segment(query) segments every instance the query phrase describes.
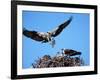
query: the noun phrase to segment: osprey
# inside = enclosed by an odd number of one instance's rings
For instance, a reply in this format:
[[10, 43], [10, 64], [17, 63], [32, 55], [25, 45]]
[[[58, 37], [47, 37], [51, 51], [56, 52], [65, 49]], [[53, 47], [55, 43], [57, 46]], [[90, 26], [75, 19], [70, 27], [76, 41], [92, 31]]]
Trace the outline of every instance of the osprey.
[[69, 25], [72, 20], [72, 16], [69, 18], [70, 19], [61, 24], [56, 28], [52, 31], [44, 32], [39, 32], [32, 30], [34, 31], [30, 31], [24, 28], [23, 30], [23, 34], [27, 37], [32, 39], [36, 41], [41, 41], [39, 42], [45, 43], [50, 42], [53, 48], [55, 44], [55, 42], [54, 37], [58, 36], [63, 30], [65, 28]]
[[60, 49], [63, 51], [61, 52], [68, 56], [72, 56], [81, 55], [81, 52], [76, 51], [71, 49]]

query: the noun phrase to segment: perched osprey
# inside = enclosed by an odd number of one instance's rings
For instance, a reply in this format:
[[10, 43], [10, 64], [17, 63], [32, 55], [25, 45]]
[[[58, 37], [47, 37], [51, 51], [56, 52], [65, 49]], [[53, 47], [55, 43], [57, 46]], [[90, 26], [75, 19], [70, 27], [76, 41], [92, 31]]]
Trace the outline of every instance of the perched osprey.
[[49, 31], [45, 33], [46, 32], [39, 32], [32, 30], [34, 31], [30, 31], [24, 28], [23, 30], [23, 34], [27, 37], [37, 41], [43, 42], [41, 43], [51, 42], [52, 47], [54, 47], [55, 43], [54, 37], [58, 36], [63, 30], [65, 28], [69, 25], [72, 20], [72, 16], [69, 18], [70, 19], [61, 24], [56, 28], [52, 31]]
[[62, 53], [68, 56], [72, 56], [81, 55], [81, 52], [76, 51], [71, 49], [62, 49]]

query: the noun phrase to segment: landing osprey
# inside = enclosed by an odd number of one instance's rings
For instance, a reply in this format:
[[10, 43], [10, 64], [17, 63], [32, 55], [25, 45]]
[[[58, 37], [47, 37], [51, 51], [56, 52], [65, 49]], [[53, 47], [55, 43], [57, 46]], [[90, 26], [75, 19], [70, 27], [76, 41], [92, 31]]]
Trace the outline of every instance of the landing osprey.
[[69, 18], [70, 19], [61, 24], [56, 28], [52, 31], [49, 31], [45, 33], [46, 32], [39, 32], [32, 30], [34, 31], [30, 31], [24, 28], [23, 30], [23, 34], [27, 37], [32, 39], [36, 41], [41, 41], [39, 42], [45, 43], [50, 42], [53, 48], [55, 44], [55, 42], [54, 37], [58, 36], [63, 30], [65, 28], [69, 25], [72, 20], [72, 16]]

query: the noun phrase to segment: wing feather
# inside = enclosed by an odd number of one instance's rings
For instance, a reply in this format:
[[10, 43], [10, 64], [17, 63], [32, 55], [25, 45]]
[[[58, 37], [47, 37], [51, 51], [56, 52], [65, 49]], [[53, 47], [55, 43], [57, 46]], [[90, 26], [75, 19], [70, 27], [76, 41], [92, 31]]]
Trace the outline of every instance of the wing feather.
[[24, 28], [23, 33], [25, 36], [37, 41], [43, 41], [43, 37], [40, 35], [39, 34], [37, 31], [29, 31], [25, 29]]
[[63, 30], [65, 28], [69, 25], [72, 20], [73, 17], [71, 16], [69, 20], [66, 21], [60, 25], [54, 30], [51, 32], [50, 31], [51, 35], [51, 36], [55, 37], [60, 34]]

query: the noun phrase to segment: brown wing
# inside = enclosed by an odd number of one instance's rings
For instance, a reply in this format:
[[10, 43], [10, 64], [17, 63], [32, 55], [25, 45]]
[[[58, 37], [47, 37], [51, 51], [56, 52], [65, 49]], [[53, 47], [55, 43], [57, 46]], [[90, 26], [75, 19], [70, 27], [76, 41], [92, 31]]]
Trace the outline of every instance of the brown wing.
[[41, 37], [37, 31], [29, 31], [25, 29], [23, 30], [23, 34], [27, 37], [37, 41], [43, 41], [44, 39], [42, 36]]
[[51, 36], [55, 37], [60, 34], [63, 30], [65, 28], [69, 25], [72, 20], [73, 17], [71, 16], [69, 20], [66, 21], [60, 25], [54, 30], [50, 32], [51, 34]]
[[65, 50], [65, 54], [67, 54], [71, 56], [80, 55], [81, 55], [81, 52], [78, 52], [74, 50], [70, 49], [65, 49], [64, 52]]

